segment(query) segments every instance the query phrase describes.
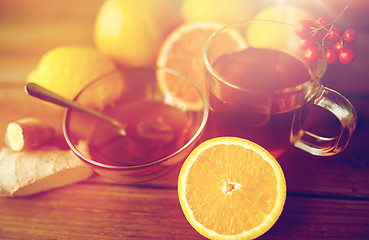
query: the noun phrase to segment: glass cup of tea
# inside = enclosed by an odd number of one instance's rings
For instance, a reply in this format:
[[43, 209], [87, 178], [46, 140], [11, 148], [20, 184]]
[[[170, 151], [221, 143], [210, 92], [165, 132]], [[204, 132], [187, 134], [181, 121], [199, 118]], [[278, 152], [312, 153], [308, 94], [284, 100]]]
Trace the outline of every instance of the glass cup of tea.
[[[327, 69], [327, 64], [324, 49], [321, 48], [322, 57], [313, 62], [306, 61], [303, 56], [304, 52], [299, 46], [299, 39], [294, 30], [294, 26], [281, 22], [262, 20], [251, 20], [229, 25], [217, 31], [208, 38], [203, 49], [203, 59], [206, 70], [206, 77], [210, 110], [209, 121], [214, 125], [218, 135], [231, 135], [250, 139], [264, 147], [277, 157], [290, 146], [294, 146], [314, 155], [325, 156], [337, 154], [345, 149], [355, 129], [357, 120], [356, 111], [350, 102], [341, 94], [322, 85], [321, 79]], [[319, 109], [331, 116], [332, 125], [338, 123], [338, 131], [333, 137], [314, 132], [314, 128], [308, 127], [311, 116], [311, 109]], [[319, 117], [315, 117], [314, 122], [318, 125], [323, 124]], [[226, 46], [224, 42], [231, 43]]]
[[[85, 87], [73, 100], [78, 103], [98, 111], [119, 121], [123, 127], [125, 134], [115, 126], [100, 119], [72, 109], [67, 110], [64, 118], [63, 129], [65, 138], [72, 151], [83, 161], [89, 165], [99, 174], [122, 183], [134, 183], [148, 181], [163, 175], [168, 172], [177, 164], [184, 160], [196, 144], [203, 132], [207, 121], [209, 108], [206, 96], [199, 86], [190, 78], [172, 69], [166, 68], [139, 68], [137, 69], [116, 70], [98, 78]], [[182, 81], [193, 94], [197, 94], [197, 104], [188, 104], [182, 100], [178, 93], [167, 86], [179, 84], [173, 81]]]

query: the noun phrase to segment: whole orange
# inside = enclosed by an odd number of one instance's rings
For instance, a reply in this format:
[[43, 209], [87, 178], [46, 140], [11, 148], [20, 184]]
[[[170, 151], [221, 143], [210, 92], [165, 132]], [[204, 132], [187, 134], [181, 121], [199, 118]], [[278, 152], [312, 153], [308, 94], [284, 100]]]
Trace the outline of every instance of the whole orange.
[[173, 5], [167, 0], [108, 0], [104, 2], [99, 11], [95, 22], [94, 37], [97, 48], [114, 59], [123, 66], [136, 67], [148, 65], [152, 65], [155, 61], [159, 48], [166, 35], [179, 24], [179, 18]]

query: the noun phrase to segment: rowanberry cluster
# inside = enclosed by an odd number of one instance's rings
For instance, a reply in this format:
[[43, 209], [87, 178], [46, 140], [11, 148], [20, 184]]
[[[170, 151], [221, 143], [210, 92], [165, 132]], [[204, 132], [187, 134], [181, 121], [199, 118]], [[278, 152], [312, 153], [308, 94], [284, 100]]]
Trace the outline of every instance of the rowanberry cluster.
[[300, 38], [300, 48], [305, 50], [304, 56], [307, 61], [312, 62], [319, 58], [321, 54], [320, 48], [316, 44], [320, 44], [325, 51], [327, 63], [331, 64], [338, 60], [344, 64], [349, 64], [355, 59], [355, 52], [348, 46], [357, 40], [358, 36], [357, 30], [349, 29], [342, 33], [341, 29], [335, 26], [335, 21], [331, 22], [327, 17], [319, 17], [316, 21], [310, 20], [301, 20], [295, 27], [295, 32]]

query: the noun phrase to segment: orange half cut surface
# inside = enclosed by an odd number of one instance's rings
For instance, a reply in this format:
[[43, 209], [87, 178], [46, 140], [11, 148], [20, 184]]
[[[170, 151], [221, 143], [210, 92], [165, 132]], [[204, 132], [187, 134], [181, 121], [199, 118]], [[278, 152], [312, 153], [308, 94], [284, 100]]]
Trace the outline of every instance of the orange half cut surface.
[[[202, 57], [202, 50], [207, 38], [216, 31], [223, 27], [223, 24], [212, 22], [195, 22], [181, 25], [175, 29], [167, 36], [160, 49], [156, 64], [160, 67], [165, 67], [174, 69], [191, 78], [196, 82], [204, 92], [206, 91], [205, 76], [205, 69]], [[194, 110], [200, 109], [202, 105], [200, 97], [191, 86], [182, 79], [164, 73], [158, 76], [158, 81], [160, 89], [165, 93], [169, 93], [174, 101], [179, 101], [189, 109]], [[246, 44], [240, 32], [236, 31], [226, 31], [217, 43], [217, 54], [221, 55], [236, 49], [244, 48]]]
[[283, 172], [280, 166], [273, 156], [262, 147], [248, 140], [234, 137], [220, 137], [205, 141], [192, 151], [184, 163], [181, 169], [178, 182], [178, 191], [181, 207], [189, 223], [202, 235], [211, 239], [253, 239], [263, 234], [271, 228], [278, 219], [283, 209], [286, 197], [286, 184]]

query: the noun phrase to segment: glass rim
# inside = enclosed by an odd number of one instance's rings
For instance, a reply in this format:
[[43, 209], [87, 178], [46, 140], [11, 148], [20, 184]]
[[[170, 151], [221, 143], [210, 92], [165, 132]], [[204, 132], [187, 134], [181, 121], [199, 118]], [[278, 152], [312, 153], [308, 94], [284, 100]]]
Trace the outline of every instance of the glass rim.
[[[319, 82], [321, 78], [325, 73], [327, 68], [327, 64], [325, 50], [319, 43], [318, 46], [323, 54], [321, 59], [323, 62], [322, 68], [316, 76], [311, 76], [310, 80], [304, 82], [297, 85], [285, 88], [275, 89], [271, 90], [267, 89], [247, 89], [231, 83], [221, 76], [212, 66], [209, 60], [207, 51], [209, 48], [212, 42], [220, 33], [225, 31], [225, 30], [234, 28], [237, 26], [261, 22], [279, 24], [289, 27], [293, 30], [294, 26], [291, 24], [279, 21], [273, 20], [255, 19], [250, 20], [245, 20], [233, 23], [226, 25], [212, 33], [206, 40], [203, 46], [202, 51], [202, 57], [203, 63], [205, 67], [205, 71], [209, 72], [211, 75], [224, 84], [234, 89], [245, 92], [257, 92], [263, 94], [279, 94], [290, 93], [295, 91], [299, 91], [303, 89], [307, 86]], [[245, 35], [241, 37], [245, 39]], [[305, 67], [307, 65], [304, 63]], [[278, 50], [282, 51], [281, 49]]]
[[[169, 160], [174, 157], [182, 153], [187, 148], [194, 143], [196, 139], [200, 137], [205, 128], [209, 115], [209, 104], [206, 95], [197, 82], [190, 77], [172, 68], [164, 67], [144, 67], [135, 69], [143, 69], [156, 71], [159, 70], [163, 70], [169, 73], [182, 77], [191, 83], [197, 90], [201, 96], [203, 104], [201, 123], [193, 136], [180, 148], [174, 152], [169, 155], [151, 162], [143, 164], [126, 166], [111, 165], [99, 162], [92, 159], [83, 154], [72, 141], [69, 136], [69, 129], [68, 124], [70, 121], [70, 112], [74, 110], [67, 108], [64, 114], [63, 121], [63, 134], [66, 141], [70, 149], [81, 159], [94, 167], [98, 167], [102, 169], [109, 170], [126, 170], [143, 168], [153, 166]], [[125, 70], [119, 68], [111, 71], [98, 77], [82, 88], [80, 92], [74, 97], [73, 101], [76, 101], [82, 92], [84, 92], [89, 86], [93, 84], [112, 74], [121, 73]]]

